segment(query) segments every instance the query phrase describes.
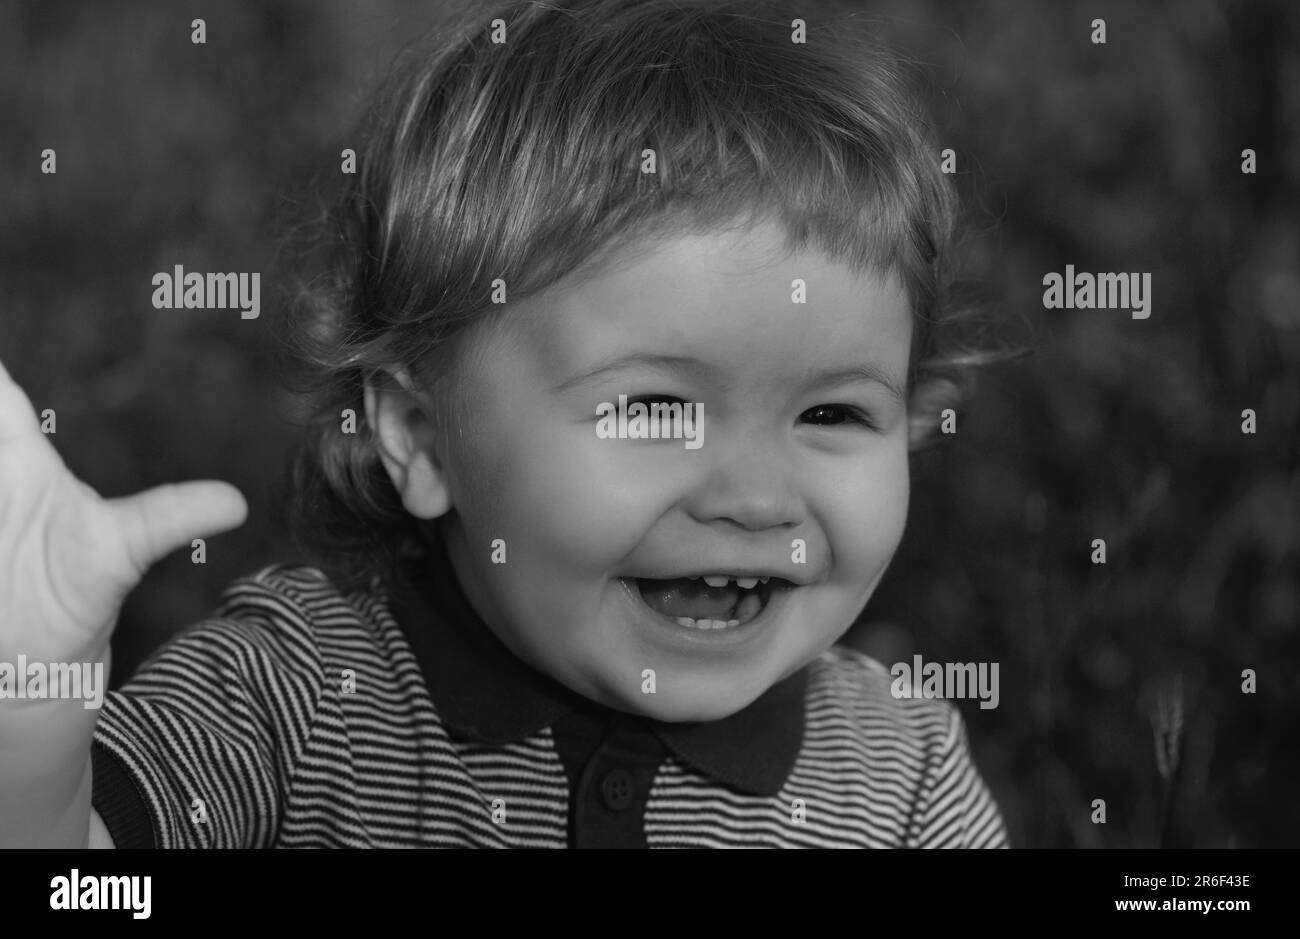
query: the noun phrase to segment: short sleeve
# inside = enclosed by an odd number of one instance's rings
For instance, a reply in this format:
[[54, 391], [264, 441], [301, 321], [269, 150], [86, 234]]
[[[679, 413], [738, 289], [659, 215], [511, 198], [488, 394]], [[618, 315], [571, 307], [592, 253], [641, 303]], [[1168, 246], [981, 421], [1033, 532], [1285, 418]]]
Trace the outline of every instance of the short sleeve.
[[321, 654], [311, 641], [306, 615], [287, 593], [259, 576], [236, 582], [226, 593], [216, 617], [188, 629], [155, 654], [119, 690], [106, 696], [93, 743], [94, 791], [92, 801], [118, 846], [197, 847], [267, 847], [274, 841], [295, 764], [305, 748], [321, 696]]
[[920, 790], [908, 828], [906, 846], [921, 848], [1007, 848], [1009, 844], [1000, 812], [971, 758], [965, 724], [958, 710], [946, 703], [949, 714], [948, 731], [941, 744], [930, 751]]

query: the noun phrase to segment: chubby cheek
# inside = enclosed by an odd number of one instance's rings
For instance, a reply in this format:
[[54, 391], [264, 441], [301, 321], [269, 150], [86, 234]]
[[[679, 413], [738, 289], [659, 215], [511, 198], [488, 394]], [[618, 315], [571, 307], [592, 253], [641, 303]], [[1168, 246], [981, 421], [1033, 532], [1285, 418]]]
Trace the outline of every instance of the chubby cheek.
[[863, 602], [892, 558], [900, 542], [905, 527], [910, 493], [910, 485], [906, 447], [899, 445], [882, 454], [863, 470], [839, 480], [840, 486], [826, 486], [827, 501], [821, 504], [818, 513], [825, 526], [834, 566], [831, 573], [831, 583], [856, 603]]
[[644, 487], [638, 484], [638, 471], [617, 448], [627, 442], [597, 439], [593, 427], [556, 420], [554, 415], [515, 408], [498, 416], [467, 451], [458, 475], [464, 481], [458, 507], [470, 538], [486, 545], [498, 537], [506, 542], [508, 564], [517, 578], [546, 570], [545, 576], [572, 580], [609, 574], [634, 547], [654, 516]]

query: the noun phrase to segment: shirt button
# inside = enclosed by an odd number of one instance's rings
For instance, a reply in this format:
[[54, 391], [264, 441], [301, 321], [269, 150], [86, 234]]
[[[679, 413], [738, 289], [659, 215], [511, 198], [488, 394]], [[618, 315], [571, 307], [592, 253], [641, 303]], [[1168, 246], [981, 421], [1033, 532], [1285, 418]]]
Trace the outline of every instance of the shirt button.
[[621, 811], [629, 805], [632, 799], [632, 782], [630, 774], [626, 770], [615, 769], [605, 775], [601, 784], [601, 790], [603, 801], [608, 808], [614, 811]]

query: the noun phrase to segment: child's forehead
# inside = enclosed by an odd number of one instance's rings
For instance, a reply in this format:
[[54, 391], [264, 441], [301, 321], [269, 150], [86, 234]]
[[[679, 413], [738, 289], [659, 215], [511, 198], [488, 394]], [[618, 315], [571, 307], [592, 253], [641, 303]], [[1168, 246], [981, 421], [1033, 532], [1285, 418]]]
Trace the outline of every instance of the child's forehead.
[[[777, 224], [768, 221], [741, 228], [671, 231], [630, 241], [517, 305], [532, 312], [547, 310], [576, 317], [584, 314], [625, 312], [637, 318], [661, 321], [678, 308], [724, 308], [736, 305], [808, 304], [818, 300], [849, 306], [879, 292], [900, 288], [894, 272], [862, 269], [811, 246], [795, 247]], [[792, 298], [792, 292], [802, 287], [806, 296]]]
[[779, 367], [802, 368], [842, 360], [846, 367], [866, 357], [893, 350], [910, 336], [908, 304], [896, 276], [860, 271], [817, 251], [791, 251], [781, 232], [751, 230], [678, 234], [625, 252], [602, 268], [522, 300], [507, 312], [517, 343], [530, 351], [540, 374], [565, 375], [595, 362], [617, 358], [693, 358], [719, 366], [743, 367], [745, 350], [771, 355], [771, 345], [781, 349]]

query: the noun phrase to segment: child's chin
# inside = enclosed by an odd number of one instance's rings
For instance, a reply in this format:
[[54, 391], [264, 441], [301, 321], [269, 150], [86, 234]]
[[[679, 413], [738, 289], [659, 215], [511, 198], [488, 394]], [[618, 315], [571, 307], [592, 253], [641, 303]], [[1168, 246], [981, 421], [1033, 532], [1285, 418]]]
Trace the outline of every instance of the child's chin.
[[753, 698], [712, 689], [706, 692], [692, 694], [679, 691], [674, 694], [659, 693], [642, 695], [639, 700], [628, 703], [642, 716], [663, 722], [708, 722], [727, 718], [752, 703]]

